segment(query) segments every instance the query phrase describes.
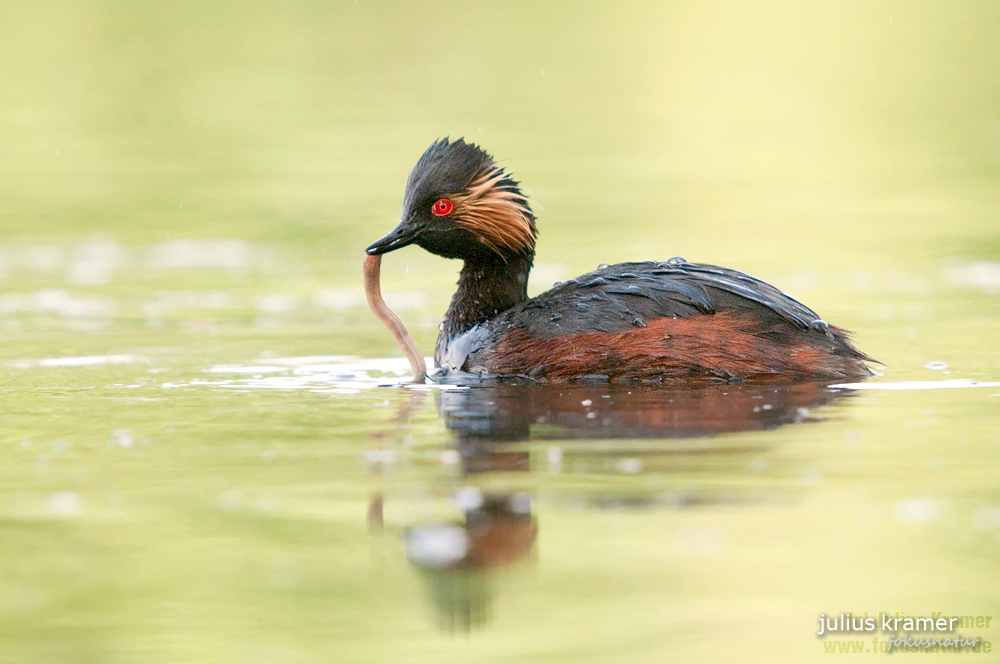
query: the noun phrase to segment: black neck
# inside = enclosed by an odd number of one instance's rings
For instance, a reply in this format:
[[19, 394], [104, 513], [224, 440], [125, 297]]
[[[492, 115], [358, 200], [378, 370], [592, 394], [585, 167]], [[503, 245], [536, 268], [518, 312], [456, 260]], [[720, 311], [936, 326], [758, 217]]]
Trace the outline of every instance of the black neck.
[[460, 334], [483, 322], [528, 299], [526, 287], [533, 260], [533, 253], [510, 257], [506, 262], [497, 255], [486, 258], [467, 259], [460, 273], [457, 290], [444, 319], [441, 336], [447, 338]]

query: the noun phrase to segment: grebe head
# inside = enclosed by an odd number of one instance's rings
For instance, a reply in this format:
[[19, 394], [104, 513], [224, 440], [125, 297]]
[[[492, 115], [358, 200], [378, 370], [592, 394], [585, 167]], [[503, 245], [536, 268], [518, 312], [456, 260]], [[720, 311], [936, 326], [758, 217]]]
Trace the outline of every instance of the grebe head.
[[482, 149], [461, 139], [451, 142], [446, 138], [433, 142], [411, 171], [406, 187], [402, 218], [396, 229], [367, 248], [368, 254], [377, 256], [414, 243], [442, 257], [475, 260], [495, 259], [498, 255], [505, 262], [515, 256], [533, 256], [536, 233], [533, 213], [517, 182]]

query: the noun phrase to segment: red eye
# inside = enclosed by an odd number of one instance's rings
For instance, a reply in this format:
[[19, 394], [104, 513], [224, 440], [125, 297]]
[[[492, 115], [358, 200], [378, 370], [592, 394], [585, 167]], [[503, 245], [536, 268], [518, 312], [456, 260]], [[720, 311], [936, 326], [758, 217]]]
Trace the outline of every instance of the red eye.
[[445, 197], [436, 201], [432, 206], [432, 213], [436, 216], [444, 216], [450, 214], [453, 210], [453, 205], [451, 201]]

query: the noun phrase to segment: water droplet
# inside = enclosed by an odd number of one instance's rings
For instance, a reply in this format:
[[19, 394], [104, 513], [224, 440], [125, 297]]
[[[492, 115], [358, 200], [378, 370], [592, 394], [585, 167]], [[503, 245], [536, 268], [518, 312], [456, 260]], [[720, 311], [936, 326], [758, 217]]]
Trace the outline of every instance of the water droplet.
[[635, 458], [623, 458], [616, 463], [616, 470], [622, 473], [631, 474], [635, 474], [641, 472], [643, 467], [643, 463], [641, 459]]
[[477, 487], [464, 487], [457, 490], [453, 495], [453, 499], [456, 505], [464, 511], [468, 511], [476, 509], [483, 505], [484, 499], [482, 492]]
[[59, 515], [74, 515], [82, 512], [83, 501], [79, 493], [73, 492], [58, 492], [51, 495], [49, 507], [52, 512]]
[[600, 263], [602, 264], [599, 264], [598, 269], [606, 269], [610, 267], [609, 264], [604, 263]]
[[465, 556], [469, 548], [469, 542], [467, 534], [458, 525], [447, 523], [425, 525], [410, 529], [405, 533], [404, 542], [407, 557], [415, 563], [425, 568], [438, 569], [443, 569], [455, 564]]
[[924, 523], [936, 520], [941, 514], [942, 510], [942, 506], [940, 502], [934, 499], [928, 498], [911, 498], [897, 501], [894, 507], [894, 514], [897, 520], [904, 523]]
[[686, 259], [682, 257], [678, 256], [674, 256], [667, 260], [667, 264], [671, 266], [677, 266], [682, 265], [687, 263]]
[[531, 496], [527, 493], [519, 492], [510, 497], [509, 502], [511, 511], [518, 514], [529, 514], [531, 507]]
[[818, 485], [822, 479], [822, 474], [820, 470], [816, 469], [805, 469], [800, 474], [800, 479], [803, 484], [814, 486]]
[[553, 283], [553, 287], [557, 287], [561, 285], [562, 285], [563, 282], [562, 281], [558, 281]]
[[548, 468], [550, 473], [558, 473], [561, 469], [563, 454], [561, 448], [557, 446], [548, 447], [547, 454]]
[[396, 456], [395, 451], [390, 449], [372, 449], [365, 452], [364, 456], [366, 461], [371, 464], [376, 465], [382, 464], [385, 465], [390, 465], [394, 463]]
[[829, 330], [829, 324], [821, 319], [817, 319], [810, 323], [810, 329], [816, 332], [822, 333], [826, 334]]

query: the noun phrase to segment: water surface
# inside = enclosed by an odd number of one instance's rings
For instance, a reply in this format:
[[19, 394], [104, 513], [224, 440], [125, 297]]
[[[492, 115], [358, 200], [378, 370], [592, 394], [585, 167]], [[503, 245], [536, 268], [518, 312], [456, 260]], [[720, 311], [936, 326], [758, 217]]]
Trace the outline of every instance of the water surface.
[[[1000, 90], [995, 83], [997, 7], [990, 3], [856, 4], [738, 3], [402, 5], [295, 2], [253, 9], [229, 3], [16, 3], [4, 8], [0, 29], [0, 662], [738, 661], [799, 662], [821, 659], [837, 638], [816, 638], [820, 614], [995, 615], [1000, 538], [1000, 223]], [[366, 309], [361, 288], [362, 249], [395, 225], [408, 169], [431, 140], [447, 134], [478, 140], [514, 170], [534, 196], [541, 232], [531, 294], [604, 263], [675, 257], [731, 266], [767, 279], [854, 334], [881, 374], [861, 385], [723, 386], [681, 391], [609, 386], [412, 386], [391, 337]], [[425, 351], [431, 350], [458, 266], [408, 247], [383, 260], [383, 291]], [[998, 643], [996, 622], [961, 633]]]

